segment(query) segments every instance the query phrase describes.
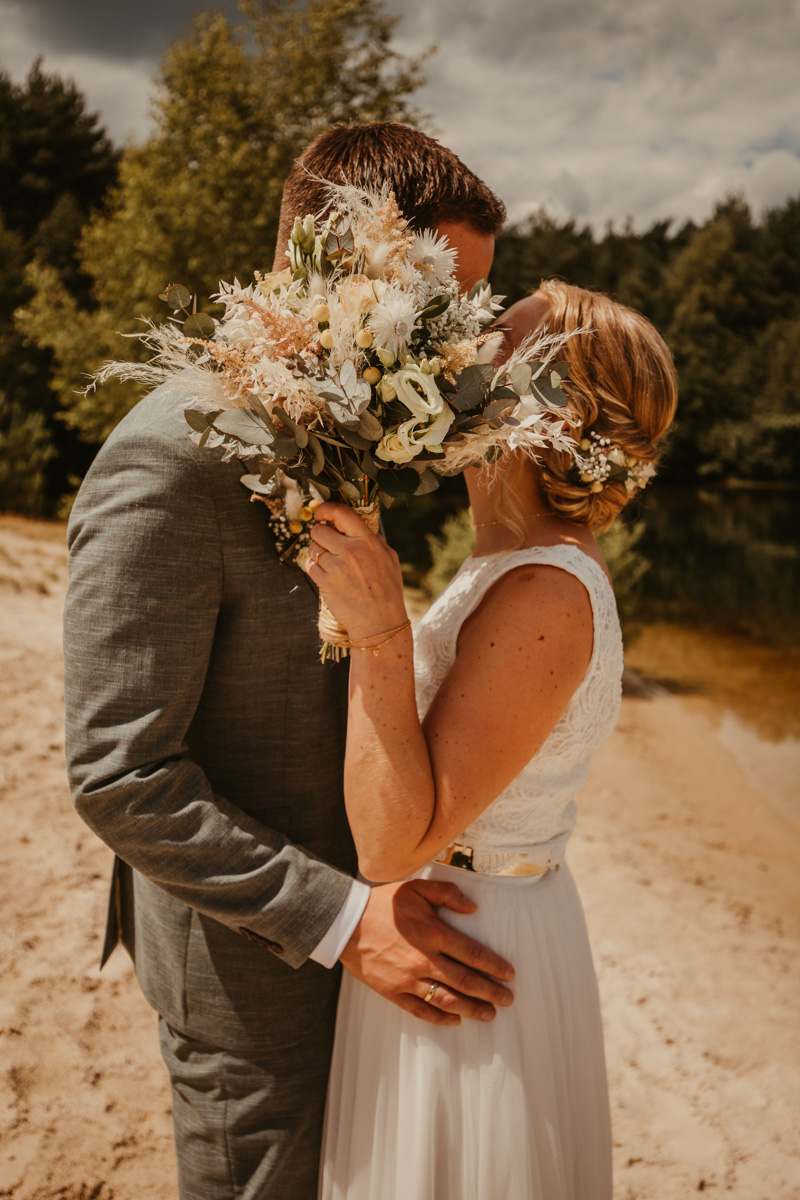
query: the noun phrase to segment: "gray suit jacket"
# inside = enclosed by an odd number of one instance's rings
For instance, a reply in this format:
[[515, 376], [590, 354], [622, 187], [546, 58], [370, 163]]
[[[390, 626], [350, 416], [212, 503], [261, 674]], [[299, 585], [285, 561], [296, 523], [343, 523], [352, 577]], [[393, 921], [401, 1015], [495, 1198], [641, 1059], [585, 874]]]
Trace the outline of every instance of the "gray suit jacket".
[[317, 593], [301, 570], [279, 562], [262, 504], [251, 504], [239, 480], [242, 467], [192, 445], [182, 413], [187, 398], [180, 382], [157, 389], [124, 419], [101, 450], [82, 486], [69, 524], [70, 580], [65, 615], [65, 647], [68, 773], [78, 813], [117, 854], [106, 954], [121, 936], [132, 955], [143, 991], [153, 1007], [182, 1032], [237, 1052], [253, 1053], [301, 1040], [306, 1023], [331, 1015], [339, 975], [307, 960], [343, 904], [357, 862], [344, 811], [342, 788], [348, 669], [318, 662]]

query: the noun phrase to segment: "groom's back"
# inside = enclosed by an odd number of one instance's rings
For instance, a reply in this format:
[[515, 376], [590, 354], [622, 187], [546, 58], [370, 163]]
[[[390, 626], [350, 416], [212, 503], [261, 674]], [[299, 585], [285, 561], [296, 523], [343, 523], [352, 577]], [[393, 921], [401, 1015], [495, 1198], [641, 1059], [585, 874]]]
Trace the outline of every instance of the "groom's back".
[[[167, 1020], [192, 1036], [251, 1051], [283, 1042], [303, 1011], [309, 1020], [334, 997], [337, 975], [304, 960], [331, 920], [320, 911], [319, 889], [303, 888], [304, 857], [292, 853], [294, 843], [350, 875], [355, 870], [355, 856], [344, 813], [342, 784], [348, 669], [318, 662], [317, 595], [304, 573], [279, 561], [262, 504], [251, 504], [239, 480], [243, 466], [195, 449], [187, 435], [180, 383], [158, 389], [127, 416], [101, 451], [79, 494], [70, 524], [71, 583], [64, 617], [69, 767], [77, 807], [86, 820], [139, 871], [119, 866], [117, 918], [147, 999]], [[245, 912], [271, 913], [270, 936], [253, 935]], [[292, 904], [282, 902], [294, 874], [298, 875]], [[231, 855], [237, 863], [237, 878], [224, 878]], [[219, 843], [218, 877], [214, 877], [214, 840]]]

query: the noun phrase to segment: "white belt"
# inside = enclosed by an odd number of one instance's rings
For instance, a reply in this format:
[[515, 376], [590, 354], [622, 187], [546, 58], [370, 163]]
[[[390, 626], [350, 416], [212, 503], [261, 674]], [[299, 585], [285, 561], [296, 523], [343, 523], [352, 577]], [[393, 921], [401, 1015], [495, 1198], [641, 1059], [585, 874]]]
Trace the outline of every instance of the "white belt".
[[514, 877], [540, 875], [549, 870], [557, 871], [564, 860], [567, 838], [559, 844], [553, 845], [518, 847], [508, 851], [486, 850], [455, 842], [443, 850], [433, 861], [441, 864], [485, 875]]

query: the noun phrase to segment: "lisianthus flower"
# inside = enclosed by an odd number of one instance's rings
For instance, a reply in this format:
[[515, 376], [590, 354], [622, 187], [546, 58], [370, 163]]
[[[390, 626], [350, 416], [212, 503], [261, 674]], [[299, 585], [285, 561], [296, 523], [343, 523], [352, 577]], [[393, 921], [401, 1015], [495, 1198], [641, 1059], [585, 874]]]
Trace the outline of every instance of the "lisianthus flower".
[[451, 277], [455, 270], [457, 250], [448, 248], [448, 238], [443, 235], [438, 237], [434, 231], [426, 230], [415, 235], [410, 248], [409, 257], [426, 278], [432, 279], [439, 283], [444, 283]]
[[424, 373], [418, 365], [410, 364], [393, 373], [388, 373], [384, 376], [383, 387], [383, 399], [398, 398], [415, 418], [422, 419], [442, 413], [445, 408], [444, 399], [432, 375]]
[[380, 302], [372, 308], [367, 324], [373, 335], [375, 346], [388, 350], [397, 358], [406, 352], [413, 332], [416, 327], [416, 306], [413, 298], [403, 291], [394, 289], [386, 289]]

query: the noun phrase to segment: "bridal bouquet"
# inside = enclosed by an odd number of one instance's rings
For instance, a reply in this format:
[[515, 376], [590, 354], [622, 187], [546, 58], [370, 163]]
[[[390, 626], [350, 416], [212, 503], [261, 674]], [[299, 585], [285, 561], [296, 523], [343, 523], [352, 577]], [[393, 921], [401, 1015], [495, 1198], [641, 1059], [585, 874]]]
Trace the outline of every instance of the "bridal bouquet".
[[[221, 319], [188, 310], [193, 298], [181, 285], [170, 285], [162, 295], [176, 316], [168, 324], [148, 327], [142, 339], [156, 353], [147, 364], [107, 364], [98, 379], [114, 373], [155, 385], [179, 372], [192, 374], [190, 389], [196, 400], [184, 413], [196, 444], [242, 460], [248, 469], [241, 479], [253, 499], [266, 503], [281, 556], [304, 566], [314, 508], [329, 497], [352, 505], [375, 530], [380, 507], [437, 489], [440, 475], [460, 473], [467, 465], [493, 462], [505, 452], [552, 446], [576, 454], [563, 384], [568, 364], [555, 360], [566, 337], [545, 334], [527, 339], [502, 366], [492, 366], [503, 335], [488, 331], [502, 305], [485, 280], [463, 294], [455, 276], [456, 253], [443, 236], [410, 230], [390, 191], [379, 194], [331, 185], [332, 209], [323, 219], [310, 216], [294, 222], [286, 269], [266, 275], [256, 272], [253, 284], [223, 283], [214, 299], [225, 307]], [[346, 654], [346, 636], [322, 605], [323, 658]]]

